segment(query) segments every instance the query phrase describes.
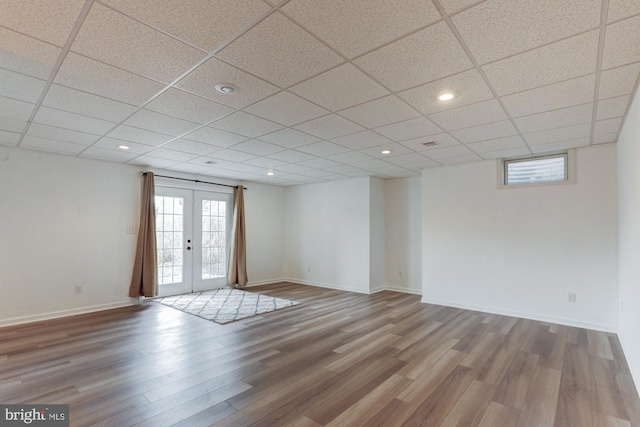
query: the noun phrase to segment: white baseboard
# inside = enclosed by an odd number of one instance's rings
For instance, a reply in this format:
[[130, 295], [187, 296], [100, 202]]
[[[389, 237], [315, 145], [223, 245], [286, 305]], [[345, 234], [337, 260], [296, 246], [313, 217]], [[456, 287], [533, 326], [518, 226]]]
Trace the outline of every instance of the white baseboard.
[[412, 294], [417, 295], [422, 295], [422, 290], [420, 289], [413, 289], [405, 287], [392, 285], [386, 285], [385, 290], [393, 291], [396, 292]]
[[430, 304], [439, 305], [475, 311], [521, 318], [565, 325], [607, 332], [617, 333], [617, 328], [613, 326], [599, 323], [589, 322], [566, 318], [542, 315], [534, 313], [523, 312], [501, 308], [482, 306], [478, 306], [470, 304], [461, 303], [456, 301], [442, 300], [423, 297], [420, 302]]
[[85, 307], [63, 310], [33, 315], [23, 316], [4, 319], [0, 319], [0, 327], [16, 325], [40, 321], [53, 319], [101, 311], [112, 309], [125, 307], [139, 304], [139, 301], [132, 299], [128, 299], [122, 301]]
[[328, 283], [318, 282], [293, 278], [287, 278], [282, 280], [284, 281], [301, 284], [320, 287], [358, 293], [365, 294], [369, 294], [369, 291], [365, 291], [359, 288], [350, 287]]
[[284, 282], [288, 281], [288, 279], [282, 278], [277, 278], [275, 279], [271, 279], [256, 281], [249, 281], [246, 286], [247, 287], [251, 287], [265, 285], [277, 283]]
[[629, 347], [626, 343], [626, 337], [618, 333], [618, 337], [624, 354], [627, 359], [627, 363], [631, 372], [632, 377], [636, 387], [636, 390], [640, 389], [640, 372], [635, 371], [635, 365], [629, 362], [629, 358], [630, 352], [628, 351]]

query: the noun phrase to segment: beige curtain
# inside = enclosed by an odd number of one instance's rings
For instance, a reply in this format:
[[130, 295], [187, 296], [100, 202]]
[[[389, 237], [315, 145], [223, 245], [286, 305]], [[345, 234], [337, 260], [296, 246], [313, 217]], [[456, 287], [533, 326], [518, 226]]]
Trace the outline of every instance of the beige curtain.
[[246, 245], [245, 226], [244, 203], [244, 189], [241, 185], [234, 188], [234, 213], [230, 253], [227, 280], [227, 285], [241, 288], [245, 287], [248, 281], [246, 267]]
[[148, 172], [143, 175], [143, 188], [140, 219], [136, 254], [132, 280], [130, 285], [129, 296], [135, 298], [142, 296], [149, 297], [157, 296], [158, 290], [156, 242], [155, 205], [155, 197], [154, 176], [152, 172]]

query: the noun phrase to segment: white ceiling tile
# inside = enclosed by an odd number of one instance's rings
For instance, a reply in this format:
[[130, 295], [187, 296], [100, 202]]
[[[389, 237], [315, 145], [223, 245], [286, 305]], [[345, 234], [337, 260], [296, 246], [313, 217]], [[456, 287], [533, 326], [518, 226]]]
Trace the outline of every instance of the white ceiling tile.
[[263, 100], [245, 109], [245, 111], [258, 116], [286, 126], [290, 126], [322, 116], [328, 113], [328, 111], [286, 91], [284, 91]]
[[528, 148], [524, 147], [522, 148], [518, 148], [501, 150], [490, 152], [486, 152], [478, 154], [484, 159], [487, 160], [507, 158], [518, 156], [522, 156], [531, 154]]
[[279, 171], [280, 171], [288, 173], [297, 174], [309, 171], [312, 168], [296, 164], [284, 164], [277, 167], [275, 168]]
[[144, 107], [144, 108], [194, 122], [204, 124], [220, 118], [233, 112], [234, 109], [198, 96], [176, 89], [170, 88]]
[[290, 185], [296, 185], [314, 183], [321, 182], [322, 180], [321, 179], [295, 174], [287, 174], [284, 179], [286, 179], [293, 184]]
[[582, 124], [569, 126], [531, 133], [525, 134], [524, 137], [529, 145], [537, 145], [553, 143], [555, 142], [589, 137], [591, 133], [591, 123], [586, 123]]
[[476, 153], [492, 152], [502, 150], [513, 149], [528, 150], [521, 136], [517, 135], [515, 136], [511, 136], [467, 144], [467, 147]]
[[120, 150], [112, 150], [98, 147], [90, 147], [81, 154], [80, 157], [89, 158], [99, 160], [113, 161], [120, 162], [126, 162], [132, 159], [137, 156], [137, 154], [124, 151]]
[[268, 169], [273, 169], [288, 163], [281, 161], [266, 157], [259, 157], [257, 158], [249, 160], [243, 163]]
[[157, 146], [175, 138], [172, 136], [166, 135], [146, 130], [124, 125], [120, 125], [107, 135], [108, 137], [148, 145]]
[[44, 99], [42, 105], [79, 114], [85, 115], [113, 122], [120, 122], [124, 120], [136, 111], [137, 107], [88, 93], [69, 88], [55, 84], [52, 84]]
[[179, 136], [189, 132], [199, 127], [199, 124], [179, 119], [174, 117], [143, 109], [140, 110], [130, 118], [124, 122], [124, 124], [135, 127], [172, 136]]
[[561, 141], [548, 144], [536, 145], [531, 145], [531, 151], [536, 154], [543, 153], [547, 153], [555, 151], [581, 147], [588, 146], [591, 140], [587, 137], [588, 138], [582, 138], [571, 140]]
[[341, 153], [348, 151], [348, 148], [326, 141], [322, 141], [320, 142], [300, 147], [297, 150], [313, 155], [323, 157]]
[[248, 138], [243, 136], [210, 127], [206, 126], [194, 131], [185, 136], [185, 138], [203, 143], [210, 144], [226, 148], [236, 144], [247, 140]]
[[608, 21], [611, 22], [634, 15], [640, 14], [640, 3], [635, 2], [627, 0], [609, 0], [608, 17]]
[[229, 149], [224, 149], [215, 152], [207, 156], [211, 158], [224, 161], [237, 162], [241, 162], [249, 160], [257, 157], [256, 155]]
[[555, 83], [595, 72], [598, 47], [599, 30], [589, 32], [489, 64], [482, 67], [499, 96], [522, 91], [549, 84]]
[[593, 103], [589, 103], [551, 111], [513, 119], [522, 133], [529, 133], [549, 129], [590, 122], [592, 119]]
[[475, 154], [471, 154], [469, 155], [441, 159], [437, 160], [444, 165], [454, 165], [474, 162], [483, 160], [482, 158]]
[[508, 118], [499, 104], [496, 100], [491, 100], [465, 106], [456, 109], [444, 111], [439, 113], [431, 114], [428, 118], [445, 130], [450, 131], [504, 120]]
[[[391, 157], [405, 154], [409, 154], [414, 151], [400, 144], [396, 143], [391, 143], [376, 147], [372, 147], [360, 150], [360, 152], [364, 153], [373, 157], [378, 158], [385, 160]], [[387, 150], [392, 152], [389, 154], [383, 154], [382, 151]]]
[[64, 111], [41, 106], [35, 116], [34, 122], [40, 123], [62, 128], [80, 131], [97, 135], [103, 135], [115, 126], [115, 123], [76, 114]]
[[499, 0], [489, 0], [453, 16], [452, 20], [477, 60], [482, 64], [534, 48], [597, 27], [600, 19], [601, 0], [538, 0], [534, 2], [527, 0], [512, 0], [507, 2]]
[[615, 118], [604, 120], [596, 121], [595, 124], [594, 135], [597, 136], [609, 134], [616, 134], [619, 132], [622, 121], [622, 117]]
[[106, 0], [105, 3], [127, 15], [163, 30], [206, 51], [210, 51], [221, 45], [269, 10], [269, 6], [260, 0], [209, 0], [205, 1], [195, 0], [166, 1], [162, 2], [155, 0], [142, 0], [133, 2], [129, 0]]
[[593, 144], [599, 144], [612, 143], [617, 142], [618, 137], [618, 133], [609, 133], [611, 134], [595, 135], [594, 134], [593, 140]]
[[392, 124], [377, 128], [374, 128], [375, 132], [379, 133], [394, 141], [401, 141], [440, 133], [442, 131], [428, 119], [424, 117], [417, 117], [419, 118], [412, 119], [402, 122]]
[[340, 163], [324, 158], [317, 158], [310, 160], [304, 161], [299, 163], [299, 165], [319, 169], [325, 169], [329, 167], [335, 166], [339, 166]]
[[389, 91], [348, 62], [311, 79], [294, 86], [290, 90], [294, 93], [334, 112], [384, 96], [389, 95]]
[[203, 156], [184, 163], [185, 165], [189, 164], [198, 167], [200, 171], [208, 175], [213, 176], [217, 176], [216, 171], [217, 170], [235, 163], [231, 161], [227, 161], [206, 156]]
[[267, 168], [241, 163], [236, 163], [231, 165], [225, 166], [225, 169], [235, 171], [246, 173], [253, 174], [257, 176], [267, 176]]
[[371, 171], [376, 169], [385, 168], [393, 165], [382, 160], [378, 159], [373, 159], [351, 164], [351, 166]]
[[354, 177], [367, 176], [370, 172], [348, 165], [344, 164], [346, 165], [342, 165], [325, 168], [324, 170], [328, 172], [347, 176]]
[[2, 2], [2, 14], [0, 14], [0, 26], [16, 30], [33, 37], [43, 40], [61, 47], [65, 44], [85, 2], [81, 0], [61, 0], [53, 2], [34, 0], [7, 0]]
[[16, 146], [20, 138], [21, 134], [19, 133], [1, 130], [0, 131], [0, 145], [11, 146]]
[[164, 85], [148, 79], [77, 54], [69, 52], [64, 61], [54, 80], [57, 83], [80, 90], [131, 104], [140, 106], [146, 102], [154, 95], [163, 89]]
[[222, 148], [218, 146], [211, 144], [194, 141], [185, 138], [181, 138], [163, 145], [163, 148], [188, 153], [196, 154], [201, 156], [213, 153], [213, 152], [218, 151]]
[[204, 57], [204, 53], [97, 3], [94, 3], [71, 48], [73, 51], [142, 76], [166, 83], [171, 82]]
[[47, 80], [54, 66], [62, 49], [5, 28], [0, 27], [0, 67], [38, 78]]
[[[482, 77], [476, 69], [467, 71], [410, 89], [400, 93], [398, 95], [424, 114], [430, 114], [486, 100], [492, 99], [493, 95], [489, 88]], [[448, 101], [442, 101], [438, 99], [438, 96], [444, 93], [452, 93], [456, 96]]]
[[22, 120], [4, 116], [0, 115], [0, 129], [6, 131], [18, 133], [22, 133], [27, 124], [27, 120]]
[[214, 176], [219, 176], [230, 179], [252, 181], [263, 177], [263, 175], [258, 175], [251, 173], [239, 171], [236, 171], [224, 168], [219, 169], [217, 167], [211, 175]]
[[439, 0], [441, 5], [444, 7], [446, 12], [450, 15], [458, 11], [475, 3], [478, 3], [485, 0]]
[[510, 114], [514, 117], [524, 116], [586, 103], [593, 101], [595, 80], [595, 75], [590, 75], [534, 89], [503, 97], [502, 100]]
[[323, 170], [310, 169], [309, 170], [299, 174], [302, 175], [315, 178], [323, 179], [323, 181], [332, 180], [338, 180], [346, 178], [341, 175], [336, 174]]
[[604, 99], [631, 94], [633, 91], [640, 72], [640, 63], [636, 63], [613, 69], [602, 72], [601, 75], [600, 86], [598, 94], [598, 99]]
[[38, 123], [32, 123], [28, 130], [27, 135], [67, 142], [84, 145], [90, 145], [97, 141], [100, 137], [99, 136], [67, 129], [63, 129]]
[[376, 133], [368, 130], [337, 138], [332, 139], [332, 141], [340, 145], [354, 150], [358, 150], [390, 143], [390, 140]]
[[127, 162], [127, 163], [146, 166], [150, 167], [163, 168], [167, 168], [175, 165], [180, 162], [178, 162], [171, 160], [162, 159], [154, 157], [146, 156], [139, 156]]
[[[122, 151], [126, 153], [140, 154], [144, 154], [154, 149], [155, 147], [150, 145], [144, 144], [107, 137], [104, 137], [92, 146], [111, 150]], [[117, 147], [121, 145], [129, 146], [129, 150], [122, 150]]]
[[[449, 134], [445, 133], [441, 133], [439, 134], [422, 138], [418, 138], [401, 142], [399, 143], [415, 151], [428, 151], [433, 149], [437, 149], [445, 147], [452, 146], [460, 145], [460, 142], [458, 141]], [[426, 146], [423, 144], [429, 142], [436, 142], [437, 145], [433, 146]]]
[[269, 155], [268, 157], [273, 159], [280, 160], [286, 162], [295, 163], [307, 160], [313, 159], [315, 157], [308, 154], [293, 150], [287, 150]]
[[640, 26], [640, 15], [607, 26], [604, 50], [602, 62], [602, 68], [607, 69], [640, 61], [640, 32], [637, 30]]
[[[216, 58], [212, 57], [177, 83], [176, 87], [212, 100], [225, 105], [240, 109], [277, 92], [279, 88], [263, 80], [253, 76]], [[220, 83], [230, 84], [237, 89], [233, 94], [225, 94], [216, 90], [215, 86]]]
[[372, 157], [357, 151], [351, 151], [329, 156], [327, 158], [334, 161], [342, 163], [348, 164], [370, 160], [372, 159]]
[[258, 137], [268, 133], [270, 133], [283, 128], [283, 126], [275, 123], [240, 111], [225, 117], [209, 125], [214, 128], [250, 137]]
[[38, 100], [45, 86], [45, 81], [10, 71], [4, 70], [0, 68], [0, 96], [3, 96], [27, 102], [36, 103]]
[[273, 154], [280, 151], [284, 151], [283, 147], [265, 142], [257, 140], [250, 140], [233, 146], [233, 150], [241, 151], [252, 154], [258, 156], [264, 156], [268, 155]]
[[466, 146], [462, 145], [453, 146], [430, 150], [426, 152], [422, 152], [422, 154], [434, 160], [440, 161], [440, 160], [453, 157], [467, 156], [473, 154]]
[[372, 52], [356, 60], [355, 63], [370, 75], [394, 91], [398, 91], [439, 79], [472, 68], [473, 65], [453, 34], [445, 23], [442, 22], [431, 26]]
[[409, 170], [403, 167], [397, 167], [391, 166], [393, 167], [383, 168], [375, 172], [391, 178], [399, 178], [415, 176], [419, 176], [420, 174], [412, 170]]
[[218, 57], [281, 87], [288, 87], [330, 68], [343, 62], [342, 58], [321, 43], [308, 33], [285, 17], [280, 13], [276, 12], [261, 22], [221, 51]]
[[461, 142], [466, 144], [486, 140], [516, 135], [518, 132], [509, 120], [508, 120], [472, 127], [451, 132], [451, 134]]
[[290, 16], [321, 39], [346, 56], [352, 58], [412, 32], [428, 24], [440, 19], [440, 15], [431, 2], [416, 0], [397, 0], [393, 2], [382, 0], [340, 0], [329, 3], [312, 0], [291, 1], [283, 7], [284, 12]]
[[396, 95], [392, 95], [372, 101], [341, 111], [340, 114], [367, 128], [371, 128], [406, 120], [420, 116], [418, 112], [402, 101]]
[[195, 159], [199, 157], [199, 155], [166, 149], [167, 148], [159, 148], [151, 151], [146, 154], [148, 156], [167, 160], [171, 160], [179, 162], [184, 162]]
[[407, 164], [412, 164], [414, 165], [423, 162], [427, 161], [431, 161], [426, 157], [419, 153], [415, 152], [410, 153], [385, 157], [385, 160], [390, 163], [403, 166]]
[[403, 167], [409, 169], [416, 171], [418, 171], [422, 169], [435, 167], [440, 166], [441, 166], [441, 164], [437, 162], [427, 158], [424, 159], [426, 160], [421, 160], [418, 162], [403, 164]]
[[288, 148], [294, 148], [319, 141], [319, 138], [307, 134], [290, 128], [286, 128], [270, 134], [260, 137], [261, 140], [282, 146]]
[[30, 149], [61, 154], [74, 155], [78, 154], [88, 147], [84, 145], [76, 144], [68, 142], [54, 140], [27, 135], [23, 139], [20, 147]]
[[0, 116], [3, 116], [7, 118], [21, 120], [28, 120], [35, 106], [34, 104], [29, 103], [8, 98], [0, 96]]
[[603, 120], [605, 119], [624, 116], [631, 97], [627, 95], [608, 99], [604, 100], [598, 101], [597, 108], [597, 113], [596, 120]]
[[335, 114], [331, 114], [294, 126], [294, 128], [323, 139], [330, 139], [350, 134], [364, 130], [364, 128], [346, 119]]

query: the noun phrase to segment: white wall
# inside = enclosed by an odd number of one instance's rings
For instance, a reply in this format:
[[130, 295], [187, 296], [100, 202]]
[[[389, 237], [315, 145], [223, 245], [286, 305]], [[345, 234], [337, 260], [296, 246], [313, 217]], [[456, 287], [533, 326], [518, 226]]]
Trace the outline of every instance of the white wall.
[[637, 386], [640, 386], [640, 336], [637, 331], [640, 324], [640, 97], [636, 96], [627, 117], [618, 141], [618, 181], [619, 203], [619, 273], [621, 310], [619, 328], [619, 336]]
[[[616, 165], [616, 145], [609, 144], [575, 150], [577, 179], [574, 184], [548, 185], [518, 188], [497, 189], [497, 162], [491, 161], [423, 170], [423, 301], [544, 320], [616, 332], [618, 323], [618, 267]], [[577, 292], [577, 303], [569, 303], [566, 298], [569, 291]]]
[[[0, 326], [132, 304], [128, 294], [137, 236], [127, 233], [127, 225], [138, 226], [142, 167], [90, 160], [39, 152], [0, 147], [0, 293]], [[251, 183], [246, 194], [248, 271], [250, 283], [276, 281], [282, 279], [283, 188]], [[84, 285], [83, 294], [75, 294], [75, 285]], [[161, 172], [165, 175], [188, 177], [186, 174]]]
[[248, 189], [245, 193], [245, 204], [247, 251], [247, 272], [250, 286], [274, 282], [280, 280], [284, 277], [284, 214], [285, 200], [284, 196], [285, 188], [253, 183], [244, 184]]
[[369, 293], [370, 255], [369, 245], [370, 241], [370, 177], [363, 177], [348, 180], [288, 187], [285, 192], [286, 219], [285, 224], [285, 272], [289, 280], [305, 284], [317, 285], [365, 293]]
[[370, 292], [376, 292], [386, 289], [386, 237], [384, 180], [370, 176], [370, 190], [369, 194], [370, 200], [369, 210], [370, 216]]
[[421, 233], [422, 221], [422, 186], [421, 177], [385, 179], [385, 208], [386, 230], [386, 266], [387, 288], [396, 291], [421, 294], [422, 290], [422, 237]]

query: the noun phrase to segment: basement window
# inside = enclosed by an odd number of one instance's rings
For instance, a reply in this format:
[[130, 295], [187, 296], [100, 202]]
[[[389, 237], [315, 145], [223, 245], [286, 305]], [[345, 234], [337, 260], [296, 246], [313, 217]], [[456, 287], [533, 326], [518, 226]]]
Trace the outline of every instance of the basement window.
[[502, 185], [509, 186], [557, 182], [568, 181], [569, 177], [568, 170], [568, 157], [567, 153], [534, 157], [520, 159], [506, 160], [503, 161], [503, 180]]

